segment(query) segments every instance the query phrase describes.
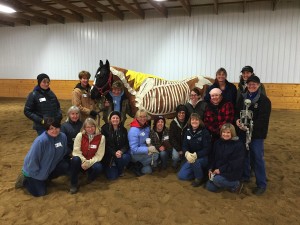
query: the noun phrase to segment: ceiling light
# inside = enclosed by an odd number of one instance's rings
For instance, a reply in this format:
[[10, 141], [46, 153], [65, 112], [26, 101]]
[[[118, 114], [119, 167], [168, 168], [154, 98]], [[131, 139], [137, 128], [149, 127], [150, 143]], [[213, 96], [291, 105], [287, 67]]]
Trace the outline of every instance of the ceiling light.
[[9, 13], [14, 13], [17, 11], [12, 8], [1, 4], [0, 4], [0, 12]]

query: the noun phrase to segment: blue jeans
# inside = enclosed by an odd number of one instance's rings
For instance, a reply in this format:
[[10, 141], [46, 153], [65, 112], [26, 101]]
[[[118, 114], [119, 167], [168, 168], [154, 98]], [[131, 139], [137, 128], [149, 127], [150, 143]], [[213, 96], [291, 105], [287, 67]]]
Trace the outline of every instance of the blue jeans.
[[243, 178], [248, 180], [250, 179], [251, 171], [251, 166], [253, 166], [252, 170], [253, 169], [255, 173], [257, 187], [262, 188], [266, 188], [267, 184], [266, 177], [266, 173], [264, 155], [264, 139], [252, 139], [250, 144], [249, 145], [250, 149], [247, 153], [246, 155], [244, 169], [243, 174]]
[[[38, 197], [46, 195], [47, 191], [47, 187], [46, 184], [47, 180], [38, 180], [30, 177], [26, 177], [25, 175], [24, 183], [24, 187], [27, 189], [30, 194], [36, 197]], [[65, 161], [64, 160], [59, 163], [58, 163], [56, 167], [50, 174], [48, 178], [50, 180], [58, 177], [63, 175], [67, 175], [69, 171], [69, 164]]]
[[208, 158], [206, 157], [201, 157], [203, 158], [198, 158], [194, 163], [190, 163], [187, 161], [183, 164], [179, 172], [178, 173], [178, 178], [181, 180], [185, 180], [198, 179], [202, 179], [204, 175], [203, 170], [203, 168], [207, 167], [208, 162]]
[[177, 166], [181, 159], [180, 154], [175, 150], [177, 149], [173, 149], [172, 152], [172, 166], [175, 167]]
[[238, 181], [230, 181], [224, 177], [220, 175], [215, 175], [215, 178], [214, 176], [213, 181], [208, 180], [206, 184], [206, 189], [212, 192], [217, 192], [220, 190], [224, 189], [228, 189], [232, 192], [234, 192], [240, 184], [240, 182]]
[[[78, 186], [78, 177], [80, 172], [83, 171], [84, 171], [81, 166], [82, 163], [80, 157], [76, 156], [72, 158], [71, 163], [71, 186]], [[101, 163], [99, 162], [95, 162], [90, 168], [86, 170], [88, 174], [88, 180], [90, 181], [94, 181], [99, 175], [102, 172], [103, 168]]]
[[167, 168], [167, 166], [168, 160], [170, 156], [170, 150], [166, 150], [164, 151], [160, 151], [159, 153], [159, 157], [161, 161], [161, 164], [163, 169]]
[[114, 163], [115, 161], [115, 165], [110, 167], [106, 165], [104, 169], [106, 174], [107, 179], [112, 180], [116, 179], [123, 173], [124, 169], [128, 164], [130, 162], [131, 158], [130, 154], [126, 153], [124, 153], [121, 158], [115, 158]]
[[141, 171], [144, 174], [148, 174], [152, 173], [152, 169], [151, 166], [155, 166], [154, 167], [157, 165], [158, 155], [159, 157], [158, 153], [155, 153], [151, 155], [141, 154], [133, 154], [132, 157], [132, 161], [135, 162], [139, 161], [139, 162], [143, 164], [143, 167]]

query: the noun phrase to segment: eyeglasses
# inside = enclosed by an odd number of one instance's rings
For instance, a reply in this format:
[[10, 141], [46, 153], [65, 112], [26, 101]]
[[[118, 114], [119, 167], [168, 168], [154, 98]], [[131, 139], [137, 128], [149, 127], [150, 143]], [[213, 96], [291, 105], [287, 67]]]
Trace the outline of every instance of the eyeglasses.
[[191, 94], [188, 96], [193, 97], [199, 96], [196, 94]]

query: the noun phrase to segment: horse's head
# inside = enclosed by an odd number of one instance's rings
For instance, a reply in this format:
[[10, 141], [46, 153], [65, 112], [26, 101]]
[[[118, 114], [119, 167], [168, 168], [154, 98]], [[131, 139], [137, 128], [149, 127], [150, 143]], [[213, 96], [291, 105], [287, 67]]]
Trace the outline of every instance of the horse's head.
[[102, 60], [100, 60], [99, 67], [96, 72], [94, 81], [93, 86], [91, 90], [91, 98], [93, 99], [97, 99], [101, 98], [101, 96], [105, 95], [110, 91], [112, 82], [112, 75], [110, 71], [110, 65], [108, 59], [104, 65]]

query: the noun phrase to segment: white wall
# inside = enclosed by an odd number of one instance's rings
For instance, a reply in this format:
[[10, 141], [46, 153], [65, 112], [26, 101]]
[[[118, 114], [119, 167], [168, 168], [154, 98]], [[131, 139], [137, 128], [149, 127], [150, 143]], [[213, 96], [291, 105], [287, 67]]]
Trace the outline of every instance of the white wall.
[[197, 74], [215, 76], [215, 71], [220, 67], [225, 67], [229, 73], [228, 81], [237, 82], [240, 70], [245, 65], [252, 65], [257, 75], [266, 83], [300, 83], [300, 1], [295, 2], [280, 2], [277, 9], [273, 12], [270, 3], [263, 3], [247, 4], [246, 12], [242, 14], [242, 4], [222, 6], [219, 9], [219, 15], [215, 15], [212, 7], [204, 7], [193, 9], [191, 17], [180, 15], [170, 12], [168, 19], [162, 18], [155, 14], [151, 15], [147, 14], [145, 20], [138, 19], [130, 14], [125, 21], [113, 21], [78, 23], [51, 25], [34, 25], [30, 27], [0, 27], [0, 46], [1, 50], [0, 63], [0, 78], [13, 78], [32, 79], [42, 72], [49, 74], [51, 79], [64, 79], [68, 80], [77, 79], [77, 75], [80, 70], [87, 70], [94, 74], [98, 66], [99, 60], [109, 59], [112, 65], [161, 76], [167, 79], [178, 80]]

